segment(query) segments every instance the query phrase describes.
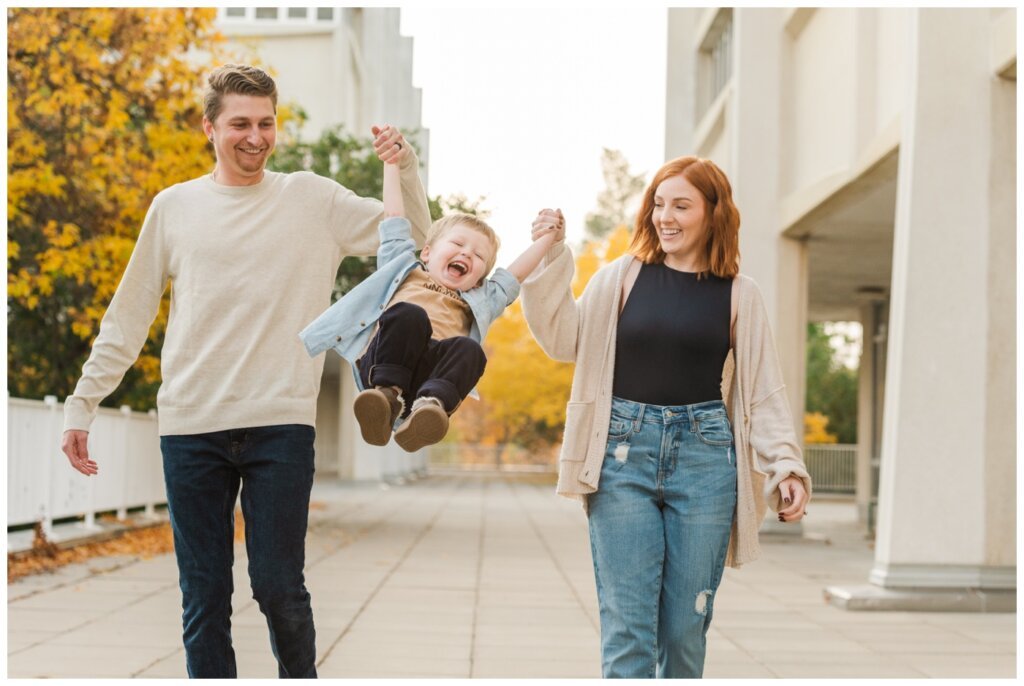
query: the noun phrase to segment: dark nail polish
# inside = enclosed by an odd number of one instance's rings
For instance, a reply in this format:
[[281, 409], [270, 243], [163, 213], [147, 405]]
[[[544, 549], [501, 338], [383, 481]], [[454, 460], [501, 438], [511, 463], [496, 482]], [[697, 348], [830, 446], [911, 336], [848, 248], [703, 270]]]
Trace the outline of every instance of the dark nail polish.
[[789, 504], [792, 502], [790, 498], [784, 498], [784, 503], [788, 505]]

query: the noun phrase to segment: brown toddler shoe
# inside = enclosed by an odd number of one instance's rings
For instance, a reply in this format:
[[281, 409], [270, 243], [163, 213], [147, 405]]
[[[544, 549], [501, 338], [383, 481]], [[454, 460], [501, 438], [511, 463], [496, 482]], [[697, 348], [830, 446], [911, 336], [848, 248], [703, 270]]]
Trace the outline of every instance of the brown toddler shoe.
[[404, 402], [400, 394], [393, 387], [377, 387], [370, 389], [366, 389], [357, 395], [353, 404], [353, 410], [364, 440], [371, 445], [382, 446], [386, 445], [390, 439], [394, 422], [401, 414], [404, 408]]
[[395, 432], [395, 440], [402, 449], [408, 452], [414, 452], [424, 447], [437, 443], [446, 435], [449, 425], [449, 418], [440, 400], [432, 397], [420, 397], [414, 401], [410, 415], [398, 428]]

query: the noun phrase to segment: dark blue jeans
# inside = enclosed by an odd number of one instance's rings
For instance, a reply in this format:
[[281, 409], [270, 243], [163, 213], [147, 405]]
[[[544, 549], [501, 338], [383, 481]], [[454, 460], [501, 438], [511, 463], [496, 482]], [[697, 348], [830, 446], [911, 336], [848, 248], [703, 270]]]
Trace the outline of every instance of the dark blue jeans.
[[315, 633], [309, 595], [304, 584], [304, 546], [314, 468], [314, 428], [306, 425], [279, 425], [220, 431], [202, 434], [161, 436], [161, 445], [167, 496], [183, 601], [183, 639], [190, 678], [237, 677], [230, 630], [235, 502], [240, 489], [252, 594], [267, 620], [272, 651], [279, 664], [279, 677], [315, 677]]
[[472, 390], [483, 374], [486, 366], [486, 356], [481, 345], [468, 336], [459, 336], [438, 340], [432, 338], [433, 330], [428, 313], [420, 306], [406, 302], [399, 302], [386, 309], [379, 319], [379, 328], [357, 365], [364, 388], [376, 386], [394, 386], [400, 388], [406, 401], [403, 417], [408, 415], [416, 398], [429, 396], [439, 399], [448, 413], [452, 413]]

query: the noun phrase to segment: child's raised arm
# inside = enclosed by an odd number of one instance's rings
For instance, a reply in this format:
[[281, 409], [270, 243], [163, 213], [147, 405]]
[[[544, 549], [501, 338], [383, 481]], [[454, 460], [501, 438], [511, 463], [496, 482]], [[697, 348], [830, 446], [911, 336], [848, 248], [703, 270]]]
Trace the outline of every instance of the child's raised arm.
[[508, 271], [521, 283], [531, 274], [554, 243], [561, 238], [564, 225], [564, 219], [559, 211], [556, 215], [549, 210], [540, 212], [533, 225], [538, 229], [542, 228], [537, 222], [547, 225], [546, 232], [538, 238], [518, 257], [507, 267]]

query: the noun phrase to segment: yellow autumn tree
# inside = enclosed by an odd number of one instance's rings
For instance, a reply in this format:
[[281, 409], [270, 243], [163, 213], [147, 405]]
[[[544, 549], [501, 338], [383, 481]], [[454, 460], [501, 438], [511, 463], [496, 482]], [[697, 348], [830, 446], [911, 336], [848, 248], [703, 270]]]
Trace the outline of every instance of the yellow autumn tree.
[[[522, 312], [521, 304], [518, 300], [492, 325], [485, 342], [488, 359], [486, 371], [478, 386], [481, 396], [479, 404], [468, 400], [456, 415], [453, 435], [461, 441], [494, 445], [510, 443], [533, 449], [550, 446], [560, 441], [565, 419], [565, 409], [571, 386], [573, 364], [553, 361], [543, 352], [531, 335]], [[618, 227], [604, 239], [584, 245], [575, 258], [576, 273], [572, 286], [574, 296], [579, 297], [589, 280], [600, 267], [625, 253], [630, 235], [627, 227]]]
[[[208, 66], [219, 57], [222, 39], [214, 29], [215, 9], [150, 9], [8, 8], [8, 379], [11, 393], [22, 397], [65, 396], [71, 392], [127, 262], [153, 195], [167, 186], [199, 175], [213, 167], [212, 151], [199, 131], [202, 113], [199, 95]], [[139, 360], [110, 402], [151, 408], [159, 378], [159, 349], [166, 324], [166, 298]]]
[[834, 444], [838, 441], [837, 436], [828, 432], [827, 427], [829, 422], [829, 418], [823, 414], [818, 412], [812, 412], [810, 413], [805, 413], [804, 421], [805, 433], [804, 440], [805, 444]]

